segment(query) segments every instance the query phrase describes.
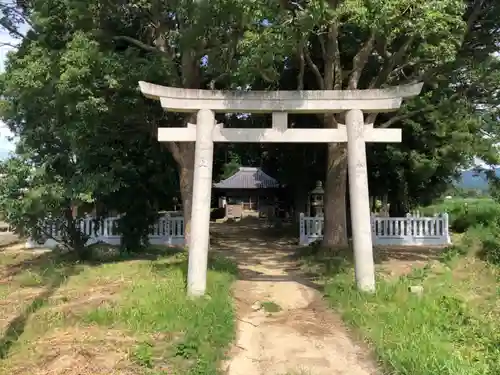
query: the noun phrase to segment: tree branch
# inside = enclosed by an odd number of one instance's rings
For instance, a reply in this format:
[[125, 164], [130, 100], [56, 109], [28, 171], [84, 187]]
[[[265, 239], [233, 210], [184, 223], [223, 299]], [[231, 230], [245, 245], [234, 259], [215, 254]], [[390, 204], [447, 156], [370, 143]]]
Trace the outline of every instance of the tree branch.
[[19, 38], [22, 39], [24, 39], [25, 36], [16, 29], [12, 27], [11, 26], [6, 24], [3, 24], [0, 26], [7, 30], [10, 34], [14, 35]]
[[301, 38], [299, 43], [297, 52], [299, 61], [299, 73], [297, 77], [297, 90], [302, 90], [304, 89], [304, 85], [305, 63], [304, 51], [305, 45], [305, 40], [305, 36]]
[[11, 43], [4, 42], [0, 42], [0, 47], [2, 47], [6, 46], [12, 48], [17, 48], [20, 46], [16, 45], [15, 45]]
[[174, 159], [177, 163], [179, 165], [181, 165], [181, 161], [182, 157], [178, 144], [175, 142], [168, 142], [164, 144], [171, 153]]
[[384, 59], [388, 59], [391, 57], [391, 53], [388, 52], [387, 47], [387, 38], [383, 37], [376, 37], [376, 41], [375, 42], [374, 47], [377, 53]]
[[[387, 128], [396, 123], [403, 120], [408, 119], [418, 114], [427, 112], [431, 111], [435, 109], [435, 106], [430, 105], [421, 108], [417, 110], [412, 111], [405, 114], [397, 115], [394, 116], [380, 125], [381, 126], [377, 126], [377, 128]], [[369, 118], [368, 118], [366, 123], [370, 123]]]
[[473, 5], [472, 10], [467, 20], [466, 28], [466, 32], [464, 34], [464, 41], [466, 38], [467, 34], [471, 31], [474, 24], [477, 20], [482, 12], [482, 8], [485, 2], [485, 0], [476, 0]]
[[323, 59], [326, 60], [327, 56], [326, 52], [325, 39], [323, 34], [319, 33], [317, 35], [321, 50]]
[[227, 72], [223, 72], [225, 73], [222, 73], [213, 79], [209, 82], [208, 86], [211, 90], [215, 90], [215, 84], [222, 79], [229, 76], [229, 73]]
[[376, 119], [378, 115], [378, 113], [369, 113], [365, 120], [365, 124], [375, 124]]
[[121, 36], [117, 36], [113, 37], [114, 40], [123, 41], [127, 42], [145, 51], [159, 53], [159, 54], [168, 55], [167, 51], [163, 51], [158, 48], [154, 46], [149, 45], [140, 41], [140, 40], [128, 36], [120, 35]]
[[181, 63], [182, 83], [183, 87], [188, 88], [200, 88], [201, 84], [201, 79], [200, 62], [198, 59], [198, 55], [196, 50], [192, 49], [188, 49], [181, 52]]
[[391, 76], [395, 75], [404, 70], [408, 68], [411, 68], [416, 69], [419, 65], [426, 64], [434, 62], [434, 59], [429, 58], [427, 59], [423, 59], [413, 62], [408, 62], [404, 64], [398, 66], [392, 71], [387, 79], [388, 82], [391, 78]]
[[437, 65], [425, 70], [418, 70], [407, 79], [408, 82], [421, 82], [423, 81], [424, 83], [433, 85], [435, 82], [434, 78], [435, 74], [435, 73], [442, 67]]
[[[470, 33], [475, 23], [478, 19], [483, 11], [483, 5], [485, 4], [485, 0], [476, 0], [473, 5], [470, 13], [467, 19], [466, 25], [461, 42], [461, 46], [463, 46], [465, 41]], [[417, 82], [422, 81], [429, 82], [436, 71], [439, 70], [440, 66], [435, 66], [425, 71], [416, 72], [408, 81]]]
[[[422, 107], [413, 111], [403, 114], [394, 116], [387, 121], [383, 123], [378, 127], [385, 128], [389, 127], [395, 123], [403, 120], [408, 119], [418, 114], [430, 112], [436, 109], [436, 105], [429, 104]], [[457, 92], [453, 94], [447, 99], [439, 104], [440, 105], [451, 102], [461, 96], [466, 96], [468, 89], [464, 89], [463, 92]], [[368, 119], [366, 123], [369, 123]]]
[[376, 36], [376, 32], [375, 29], [372, 29], [369, 37], [353, 59], [352, 67], [353, 65], [352, 71], [349, 78], [348, 84], [348, 88], [352, 90], [358, 88], [359, 81], [364, 68], [373, 49]]
[[385, 65], [381, 70], [375, 79], [374, 78], [369, 86], [370, 89], [377, 88], [386, 83], [388, 79], [394, 70], [397, 65], [400, 64], [408, 49], [414, 40], [414, 35], [409, 36], [399, 49], [394, 53], [389, 58], [384, 65]]
[[[221, 79], [230, 76], [231, 66], [232, 63], [237, 50], [238, 43], [239, 37], [238, 29], [234, 29], [232, 34], [231, 39], [228, 43], [224, 44], [228, 50], [227, 63], [225, 71], [218, 76], [209, 83], [209, 87], [213, 90], [215, 89], [215, 84]], [[206, 53], [209, 52], [205, 49]]]
[[318, 66], [314, 63], [310, 55], [307, 45], [304, 44], [303, 49], [305, 60], [307, 63], [309, 67], [313, 72], [315, 76], [318, 86], [320, 90], [324, 90], [325, 88], [323, 78], [320, 71], [319, 70]]
[[342, 73], [342, 68], [340, 60], [340, 53], [338, 41], [338, 26], [334, 21], [328, 26], [327, 39], [327, 44], [325, 49], [324, 70], [325, 77], [324, 82], [324, 87], [329, 90], [334, 89], [341, 89], [343, 80]]
[[[21, 6], [17, 2], [16, 5], [10, 5], [3, 2], [0, 5], [0, 10], [4, 17], [4, 21], [2, 22], [0, 26], [6, 29], [10, 33], [21, 39], [25, 37], [15, 26], [23, 23], [28, 25], [29, 27], [33, 28], [33, 24], [30, 19], [27, 15], [27, 10]], [[22, 10], [17, 9], [21, 8]], [[11, 13], [12, 15], [8, 14]]]

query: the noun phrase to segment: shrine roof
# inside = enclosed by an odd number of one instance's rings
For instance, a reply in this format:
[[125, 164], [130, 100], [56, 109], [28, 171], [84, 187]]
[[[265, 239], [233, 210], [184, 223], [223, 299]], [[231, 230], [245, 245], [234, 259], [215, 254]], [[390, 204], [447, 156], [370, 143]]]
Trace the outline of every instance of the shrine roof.
[[260, 168], [254, 167], [240, 167], [236, 173], [226, 179], [214, 184], [214, 187], [220, 189], [248, 189], [277, 188], [280, 186], [278, 181], [265, 173]]

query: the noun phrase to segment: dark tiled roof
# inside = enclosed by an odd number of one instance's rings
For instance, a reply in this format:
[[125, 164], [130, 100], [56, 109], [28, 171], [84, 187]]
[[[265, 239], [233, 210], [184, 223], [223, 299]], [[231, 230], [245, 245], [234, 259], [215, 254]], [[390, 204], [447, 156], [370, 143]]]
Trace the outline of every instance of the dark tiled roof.
[[214, 188], [227, 189], [247, 189], [270, 188], [275, 188], [279, 187], [279, 182], [265, 173], [259, 168], [253, 167], [241, 167], [238, 172], [226, 179], [214, 184]]

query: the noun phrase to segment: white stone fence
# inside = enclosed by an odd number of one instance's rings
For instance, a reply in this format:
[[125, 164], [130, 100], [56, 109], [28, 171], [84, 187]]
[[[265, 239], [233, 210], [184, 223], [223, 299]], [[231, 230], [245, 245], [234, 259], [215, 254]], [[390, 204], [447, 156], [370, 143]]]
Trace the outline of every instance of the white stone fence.
[[[398, 218], [372, 216], [372, 233], [374, 245], [419, 246], [436, 246], [452, 244], [449, 232], [448, 213], [428, 217], [422, 217], [419, 212], [415, 212], [404, 217]], [[184, 216], [173, 216], [166, 214], [159, 219], [151, 228], [149, 236], [150, 243], [156, 245], [179, 246], [184, 245]], [[114, 245], [120, 245], [121, 236], [118, 232], [118, 217], [105, 218], [100, 224], [96, 225], [94, 218], [90, 217], [80, 220], [80, 230], [89, 237], [87, 245], [102, 242]], [[324, 217], [307, 217], [301, 213], [300, 218], [300, 245], [307, 245], [315, 241], [322, 239], [324, 227]], [[58, 245], [57, 239], [61, 237], [55, 226], [47, 225], [44, 230], [52, 236], [41, 244], [29, 239], [26, 244], [26, 248], [53, 248]]]
[[[151, 227], [149, 235], [150, 244], [157, 245], [179, 246], [184, 244], [184, 220], [183, 216], [172, 216], [167, 214], [159, 218], [158, 222]], [[96, 225], [94, 218], [88, 217], [80, 221], [80, 229], [82, 233], [90, 237], [86, 244], [89, 245], [101, 242], [113, 245], [120, 245], [121, 236], [118, 231], [118, 221], [119, 217], [112, 217], [106, 218], [100, 223]], [[29, 238], [26, 244], [26, 248], [55, 248], [58, 244], [57, 239], [61, 238], [61, 233], [57, 229], [55, 225], [48, 224], [44, 229], [53, 238], [49, 238], [42, 243], [38, 243]]]
[[[372, 215], [372, 236], [374, 245], [417, 246], [438, 246], [451, 244], [451, 240], [449, 230], [449, 219], [447, 213], [437, 214], [431, 217], [422, 217], [417, 211], [404, 217], [379, 217]], [[300, 245], [308, 245], [323, 238], [324, 222], [323, 217], [307, 217], [302, 214], [300, 216]]]

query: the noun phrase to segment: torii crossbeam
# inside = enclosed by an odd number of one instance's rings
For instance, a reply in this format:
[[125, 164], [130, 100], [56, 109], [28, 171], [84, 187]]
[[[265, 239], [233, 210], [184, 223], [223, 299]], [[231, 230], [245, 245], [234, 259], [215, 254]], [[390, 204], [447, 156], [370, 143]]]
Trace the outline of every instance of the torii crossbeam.
[[[197, 112], [197, 122], [182, 128], [158, 128], [158, 138], [159, 142], [196, 142], [193, 189], [192, 222], [189, 248], [188, 293], [191, 297], [205, 294], [209, 240], [209, 228], [214, 142], [275, 143], [326, 143], [347, 142], [349, 183], [356, 279], [359, 290], [374, 291], [375, 280], [366, 157], [366, 142], [401, 142], [401, 129], [381, 129], [364, 123], [364, 112], [371, 113], [395, 111], [400, 107], [403, 98], [419, 95], [423, 84], [416, 84], [378, 90], [275, 91], [253, 91], [245, 92], [184, 89], [162, 86], [140, 81], [139, 86], [144, 96], [160, 101], [163, 108], [175, 112]], [[288, 129], [287, 122], [287, 113], [338, 113], [345, 112], [346, 124], [333, 129]], [[215, 112], [272, 113], [272, 129], [244, 129], [226, 128], [215, 122]]]

